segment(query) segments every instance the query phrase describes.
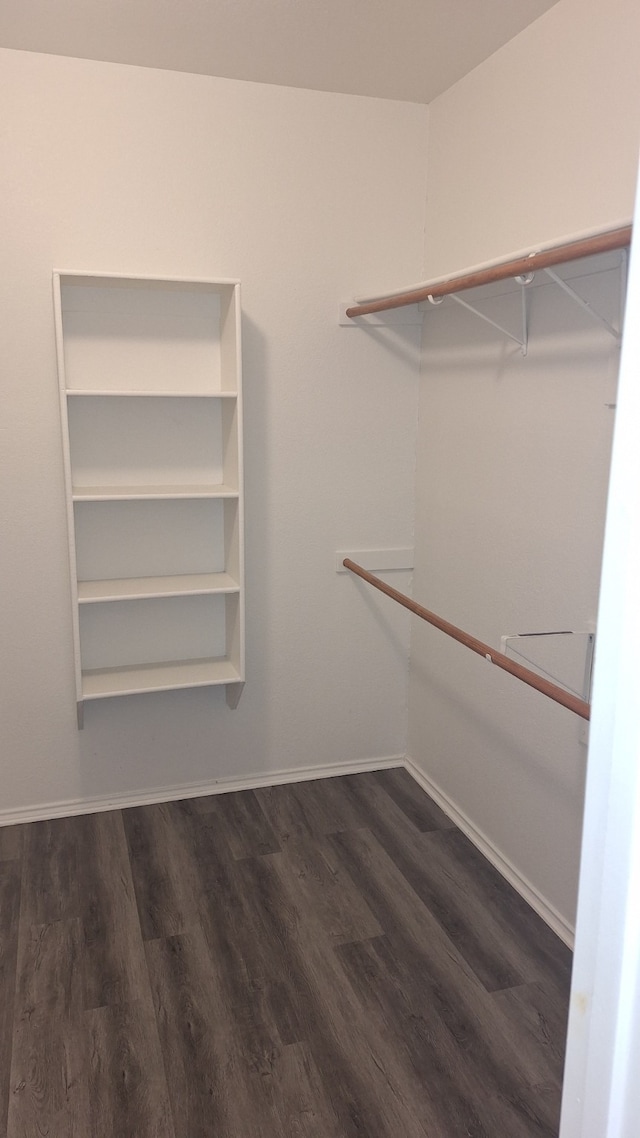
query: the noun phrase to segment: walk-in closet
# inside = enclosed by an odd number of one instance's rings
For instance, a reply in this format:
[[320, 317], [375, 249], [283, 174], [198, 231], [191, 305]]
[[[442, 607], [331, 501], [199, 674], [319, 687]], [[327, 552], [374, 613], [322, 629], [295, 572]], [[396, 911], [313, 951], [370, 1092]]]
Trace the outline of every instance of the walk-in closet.
[[0, 764], [0, 1138], [614, 1138], [635, 1138], [638, 1048], [637, 837], [638, 449], [636, 445], [639, 271], [634, 222], [640, 131], [639, 9], [635, 0], [486, 0], [279, 4], [269, 0], [111, 4], [7, 0], [0, 12], [0, 318], [2, 322]]

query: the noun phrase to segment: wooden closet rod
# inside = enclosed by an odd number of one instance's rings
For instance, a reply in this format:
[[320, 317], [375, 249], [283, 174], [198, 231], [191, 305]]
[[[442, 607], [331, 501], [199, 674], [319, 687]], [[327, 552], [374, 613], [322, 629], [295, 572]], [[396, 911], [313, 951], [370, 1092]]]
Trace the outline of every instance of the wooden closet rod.
[[483, 269], [479, 269], [450, 279], [425, 285], [394, 296], [354, 305], [346, 309], [346, 314], [349, 318], [380, 312], [422, 302], [431, 297], [437, 298], [479, 286], [601, 253], [614, 251], [629, 246], [631, 239], [632, 229], [631, 225], [530, 254]]
[[590, 705], [580, 698], [515, 662], [501, 652], [494, 651], [491, 647], [431, 612], [405, 595], [387, 584], [347, 557], [343, 562], [344, 567], [348, 569], [419, 617], [483, 657], [584, 719], [590, 720]]

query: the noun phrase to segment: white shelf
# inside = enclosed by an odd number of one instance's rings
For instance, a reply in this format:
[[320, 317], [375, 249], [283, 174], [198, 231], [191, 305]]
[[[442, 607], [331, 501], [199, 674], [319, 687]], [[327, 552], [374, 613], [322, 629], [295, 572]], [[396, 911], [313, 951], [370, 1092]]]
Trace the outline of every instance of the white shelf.
[[244, 678], [244, 566], [240, 298], [238, 281], [132, 277], [72, 272], [54, 272], [54, 301], [71, 575], [76, 694], [80, 727], [84, 700], [184, 688], [233, 684], [232, 707]]
[[239, 584], [229, 573], [212, 573], [208, 574], [189, 574], [170, 576], [127, 578], [78, 582], [78, 604], [102, 603], [112, 601], [233, 593], [239, 592], [240, 588]]
[[82, 673], [82, 698], [86, 700], [179, 689], [212, 686], [241, 682], [242, 677], [236, 666], [228, 659], [211, 658], [205, 659], [170, 661], [164, 663], [91, 670]]
[[67, 388], [66, 393], [68, 397], [76, 397], [89, 398], [93, 397], [124, 398], [157, 398], [196, 399], [237, 399], [237, 391], [168, 391], [159, 389], [141, 390], [101, 389], [71, 389]]
[[238, 489], [225, 484], [209, 485], [176, 485], [74, 486], [72, 492], [73, 501], [108, 501], [125, 500], [219, 498], [237, 498], [239, 494]]

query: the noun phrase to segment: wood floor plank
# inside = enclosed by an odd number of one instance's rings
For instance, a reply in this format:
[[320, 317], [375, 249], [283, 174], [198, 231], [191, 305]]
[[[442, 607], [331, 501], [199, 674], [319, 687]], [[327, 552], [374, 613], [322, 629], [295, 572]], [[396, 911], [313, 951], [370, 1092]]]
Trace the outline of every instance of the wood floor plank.
[[45, 925], [22, 925], [20, 932], [20, 966], [16, 989], [16, 1022], [22, 1021], [37, 1024], [47, 1018], [56, 1017], [72, 1019], [83, 1010], [82, 964], [84, 949], [84, 938], [82, 922], [77, 918]]
[[271, 1090], [272, 1108], [275, 1124], [272, 1133], [299, 1138], [343, 1138], [344, 1133], [338, 1115], [324, 1093], [321, 1077], [309, 1046], [303, 1042], [283, 1048], [280, 1053], [276, 1076]]
[[197, 902], [193, 886], [193, 863], [189, 845], [185, 842], [175, 805], [170, 802], [123, 810], [123, 822], [127, 840], [137, 905], [142, 933], [145, 940], [176, 935], [198, 924]]
[[86, 1135], [96, 1138], [175, 1138], [167, 1087], [151, 1000], [143, 998], [130, 1004], [95, 1008], [83, 1014], [82, 1037], [86, 1059], [86, 1079], [88, 1106]]
[[323, 837], [312, 843], [299, 843], [287, 849], [287, 862], [291, 877], [295, 879], [295, 893], [305, 912], [314, 912], [314, 923], [318, 931], [318, 935], [328, 946], [377, 936], [382, 932], [381, 927], [338, 859], [332, 856], [332, 849]]
[[231, 855], [235, 860], [279, 851], [280, 847], [277, 839], [253, 791], [248, 791], [210, 796], [205, 799], [194, 800], [196, 811], [207, 815], [211, 823], [219, 826], [226, 841]]
[[82, 1051], [78, 1044], [78, 1028], [82, 1005], [82, 971], [83, 933], [80, 920], [75, 918], [46, 925], [27, 925], [23, 920], [20, 925], [18, 982], [16, 995], [8, 1127], [10, 1138], [43, 1134], [79, 1138], [87, 1124], [87, 1100]]
[[[521, 974], [523, 982], [539, 981], [556, 984], [559, 979], [564, 989], [570, 985], [572, 953], [527, 903], [459, 830], [424, 835], [424, 859], [436, 877], [441, 874], [445, 881], [441, 906], [453, 911], [465, 905], [468, 915], [465, 933], [470, 951], [469, 926], [480, 927], [485, 944], [495, 946], [494, 951], [501, 953], [515, 974]], [[517, 981], [501, 980], [498, 974], [484, 977], [485, 985], [490, 991], [517, 985]]]
[[[343, 812], [350, 820], [348, 825], [336, 825], [324, 830], [325, 835], [347, 830], [368, 829], [382, 841], [390, 834], [406, 835], [410, 840], [434, 829], [427, 819], [442, 821], [439, 817], [430, 814], [427, 806], [426, 812], [419, 804], [420, 796], [427, 797], [418, 787], [408, 797], [405, 784], [389, 778], [397, 772], [393, 771], [368, 772], [343, 777], [335, 780], [340, 797]], [[397, 791], [391, 795], [390, 790]]]
[[271, 862], [270, 856], [234, 861], [217, 827], [195, 817], [193, 826], [194, 854], [201, 881], [200, 915], [211, 958], [214, 962], [225, 1005], [234, 1009], [233, 1014], [241, 1018], [248, 1001], [256, 1010], [253, 1017], [272, 1023], [276, 1041], [285, 1046], [304, 1040], [308, 1034], [309, 996], [305, 980], [292, 969], [289, 947], [290, 932], [294, 929], [297, 915], [285, 897], [280, 896], [278, 914], [265, 913], [259, 875], [255, 866], [264, 859], [266, 873]]
[[[474, 1106], [489, 1134], [500, 1133], [531, 1138], [554, 1134], [554, 1123], [539, 1109], [528, 1072], [506, 1038], [489, 996], [475, 978], [444, 932], [426, 908], [416, 914], [411, 908], [412, 890], [395, 864], [373, 835], [362, 831], [335, 835], [331, 840], [345, 859], [346, 866], [385, 930], [392, 949], [387, 955], [388, 967], [400, 962], [396, 985], [403, 979], [410, 993], [410, 1004], [423, 1015], [429, 1036], [437, 1038], [439, 1051], [450, 1075], [456, 1074], [460, 1095], [472, 1093]], [[428, 943], [428, 954], [424, 953], [424, 943]]]
[[404, 964], [405, 958], [397, 937], [384, 937], [336, 948], [370, 1018], [381, 1017], [390, 1045], [402, 1049], [418, 1082], [416, 1102], [421, 1093], [438, 1116], [435, 1133], [446, 1138], [464, 1138], [507, 1134], [512, 1138], [548, 1138], [558, 1133], [559, 1101], [551, 1103], [547, 1093], [521, 1075], [522, 1062], [514, 1066], [508, 1044], [496, 1035], [487, 1046], [491, 1024], [481, 1004], [487, 997], [482, 993], [476, 1011], [458, 1002], [450, 986], [444, 999]]
[[412, 1138], [424, 1138], [429, 1132], [418, 1112], [414, 1112], [407, 1099], [402, 1070], [393, 1054], [385, 1052], [384, 1043], [371, 1029], [346, 983], [333, 952], [327, 950], [317, 934], [317, 927], [311, 913], [298, 911], [295, 873], [286, 852], [241, 863], [248, 890], [255, 899], [260, 911], [261, 925], [270, 941], [285, 943], [293, 999], [297, 998], [300, 1018], [305, 1021], [305, 1040], [313, 1055], [322, 1080], [323, 1094], [327, 1102], [323, 1112], [337, 1119], [345, 1138], [365, 1134], [371, 1138], [394, 1138], [399, 1134]]
[[18, 861], [0, 862], [0, 1135], [6, 1134], [11, 1066], [14, 999], [17, 972], [18, 930], [21, 867]]
[[206, 939], [202, 930], [195, 929], [186, 934], [150, 942], [145, 945], [154, 1005], [172, 1110], [176, 1138], [207, 1138], [211, 1134], [232, 1134], [230, 1127], [235, 1105], [234, 1098], [242, 1093], [231, 1069], [233, 1049], [231, 1035], [234, 1027], [226, 1015], [216, 971], [210, 960]]
[[18, 824], [0, 827], [0, 862], [8, 860], [18, 860], [22, 857], [24, 837], [27, 826], [23, 824]]
[[115, 1134], [133, 1138], [172, 1137], [172, 1126], [158, 1041], [120, 814], [101, 814], [76, 821], [76, 839], [82, 853], [78, 899], [83, 916], [46, 925], [20, 923], [20, 973], [17, 990], [8, 1132], [12, 1138], [49, 1134], [67, 1138], [112, 1138]]
[[73, 970], [79, 964], [81, 933], [77, 879], [78, 853], [77, 819], [60, 819], [33, 823], [24, 827], [16, 991], [7, 1133], [12, 1138], [26, 1138], [39, 1133], [71, 1138], [80, 1137], [86, 1117], [84, 1093], [75, 1058], [75, 1029], [71, 1020], [74, 992], [81, 973]]
[[[444, 829], [420, 833], [395, 803], [390, 804], [375, 775], [351, 777], [346, 788], [361, 808], [362, 817], [423, 903], [438, 921], [487, 989], [493, 991], [548, 977], [562, 967], [568, 979], [571, 955], [529, 906], [457, 829]], [[554, 957], [545, 968], [545, 953]]]
[[57, 818], [52, 820], [33, 822], [26, 828], [24, 840], [21, 910], [21, 919], [26, 925], [51, 923], [58, 920], [71, 919], [79, 916], [78, 873], [78, 818]]
[[373, 773], [373, 778], [396, 804], [419, 831], [424, 832], [441, 829], [455, 829], [455, 824], [420, 787], [405, 768], [394, 768]]
[[360, 814], [344, 791], [344, 780], [340, 777], [308, 781], [280, 786], [258, 788], [254, 793], [277, 838], [281, 849], [297, 842], [306, 843], [311, 839], [341, 830], [355, 828], [363, 824]]
[[[291, 951], [299, 916], [292, 901], [279, 887], [273, 871], [273, 859], [279, 854], [259, 859], [247, 859], [237, 864], [235, 882], [245, 905], [244, 929], [250, 929], [251, 945], [244, 948], [244, 963], [251, 988], [251, 998], [266, 1007], [265, 1017], [271, 1020], [281, 1043], [285, 1045], [307, 1039], [314, 1022], [311, 995], [306, 974]], [[218, 960], [219, 937], [210, 921], [208, 932], [209, 939]], [[243, 926], [236, 921], [236, 934]]]
[[502, 1013], [505, 1034], [524, 1061], [532, 1083], [556, 1090], [556, 1107], [559, 1113], [569, 1005], [569, 994], [567, 989], [563, 990], [556, 984], [551, 992], [542, 983], [534, 983], [493, 993], [492, 1000]]
[[259, 906], [246, 880], [243, 859], [235, 860], [224, 831], [209, 813], [202, 813], [189, 802], [176, 803], [176, 822], [190, 848], [194, 870], [194, 891], [197, 897], [199, 921], [206, 937], [210, 957], [214, 962], [223, 1004], [226, 1008], [242, 1009], [249, 998], [264, 1009], [263, 1018], [271, 1020], [277, 1039], [284, 1045], [298, 1042], [304, 1035], [297, 1002], [292, 1000], [286, 946], [282, 939], [274, 939], [259, 921]]
[[[337, 1135], [335, 1119], [329, 1124], [321, 1110], [322, 1098], [317, 1074], [309, 1057], [294, 1044], [283, 1047], [268, 1024], [260, 989], [247, 982], [243, 999], [238, 1002], [237, 990], [229, 991], [204, 933], [193, 931], [181, 936], [147, 943], [146, 949], [173, 1110], [176, 1138], [208, 1138], [213, 1134], [242, 1138], [246, 1135], [268, 1138], [277, 1134]], [[226, 1002], [231, 994], [236, 1000], [230, 1008]]]
[[284, 849], [292, 842], [304, 840], [325, 832], [320, 794], [311, 796], [306, 783], [279, 786], [258, 788], [254, 793], [277, 839], [280, 849]]
[[133, 1004], [148, 987], [145, 957], [122, 815], [119, 810], [81, 817], [76, 820], [79, 850], [83, 853], [78, 860], [77, 876], [84, 935], [83, 969], [85, 1010], [118, 1004]]
[[42, 1135], [53, 1138], [84, 1138], [89, 1132], [89, 1107], [84, 1060], [78, 1037], [78, 1027], [65, 1020], [57, 1022], [48, 1017], [37, 1029], [23, 1025], [16, 1030], [14, 1047], [16, 1059], [12, 1076], [7, 1135], [11, 1138], [33, 1138]]
[[271, 978], [263, 983], [264, 998], [269, 1011], [269, 1018], [275, 1027], [279, 1041], [284, 1045], [289, 1045], [303, 1041], [308, 1033], [304, 1011], [300, 1006], [299, 994], [294, 987], [290, 976], [286, 972], [284, 980]]
[[390, 1045], [399, 1049], [410, 1071], [417, 1101], [426, 1100], [432, 1134], [449, 1138], [471, 1135], [475, 1138], [492, 1138], [491, 1117], [487, 1118], [486, 1090], [481, 1087], [481, 1095], [468, 1077], [436, 1003], [432, 1007], [429, 1000], [414, 1002], [414, 983], [394, 965], [392, 958], [397, 948], [386, 936], [341, 946], [335, 951], [368, 1017], [382, 1024]]
[[244, 894], [239, 874], [243, 863], [234, 859], [220, 829], [208, 815], [193, 811], [188, 803], [180, 803], [177, 818], [191, 853], [194, 879], [193, 884], [199, 916], [199, 921], [207, 936], [227, 993], [226, 999], [229, 1004], [243, 1000], [247, 977], [256, 980], [263, 978], [262, 962], [263, 958], [262, 946], [256, 932], [253, 908], [253, 898]]
[[8, 1131], [11, 1138], [49, 1134], [67, 1138], [113, 1138], [114, 1134], [136, 1138], [173, 1136], [167, 1092], [120, 813], [86, 816], [75, 821], [75, 838], [83, 857], [78, 859], [78, 906], [83, 916], [42, 925], [27, 924], [32, 905], [27, 905], [20, 924], [19, 975], [17, 989]]

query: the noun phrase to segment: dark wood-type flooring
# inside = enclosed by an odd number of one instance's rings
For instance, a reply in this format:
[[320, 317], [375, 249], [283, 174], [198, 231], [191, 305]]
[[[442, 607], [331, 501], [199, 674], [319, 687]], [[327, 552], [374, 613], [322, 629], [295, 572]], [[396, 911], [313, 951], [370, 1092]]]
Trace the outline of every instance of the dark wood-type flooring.
[[557, 1134], [571, 954], [403, 770], [388, 770], [0, 829], [0, 1135], [9, 1138], [432, 1138], [552, 1138]]

